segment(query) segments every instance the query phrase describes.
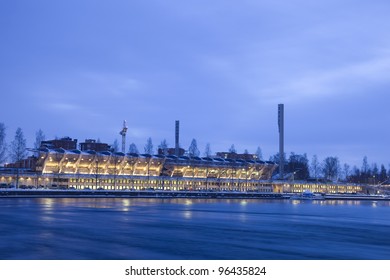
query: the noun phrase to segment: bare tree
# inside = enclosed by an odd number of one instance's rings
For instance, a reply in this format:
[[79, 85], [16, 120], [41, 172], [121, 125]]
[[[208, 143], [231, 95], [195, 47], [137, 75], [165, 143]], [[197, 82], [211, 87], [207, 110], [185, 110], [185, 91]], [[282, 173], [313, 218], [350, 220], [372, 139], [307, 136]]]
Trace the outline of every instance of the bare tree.
[[343, 166], [344, 176], [345, 176], [345, 180], [348, 181], [348, 178], [350, 174], [350, 167], [349, 165], [345, 163]]
[[306, 154], [300, 155], [292, 152], [289, 157], [285, 171], [293, 173], [295, 177], [293, 178], [300, 180], [306, 180], [309, 176], [309, 166], [307, 156]]
[[16, 131], [15, 137], [13, 141], [11, 143], [11, 148], [10, 153], [11, 159], [14, 163], [15, 162], [19, 161], [27, 157], [26, 146], [26, 139], [25, 139], [21, 128], [18, 128]]
[[381, 165], [381, 170], [379, 172], [379, 179], [382, 183], [383, 182], [387, 181], [387, 176], [386, 174], [387, 172], [385, 167], [382, 163]]
[[210, 146], [210, 143], [207, 143], [205, 147], [204, 155], [207, 157], [210, 157], [212, 153]]
[[258, 147], [255, 154], [256, 154], [258, 160], [262, 160], [263, 158], [262, 151], [260, 147]]
[[361, 171], [361, 178], [364, 183], [368, 183], [369, 178], [371, 174], [370, 165], [369, 167], [367, 156], [364, 156]]
[[194, 157], [200, 156], [199, 155], [200, 153], [198, 147], [197, 148], [197, 143], [196, 139], [192, 139], [190, 146], [188, 150], [189, 156]]
[[337, 180], [340, 172], [340, 166], [339, 161], [337, 157], [326, 157], [323, 163], [323, 170], [324, 176], [328, 179], [333, 181]]
[[229, 149], [229, 153], [237, 153], [236, 149], [235, 148], [234, 144], [233, 143]]
[[369, 167], [367, 156], [364, 156], [361, 170], [362, 173], [366, 173], [366, 174], [368, 173], [370, 168]]
[[36, 133], [36, 139], [34, 144], [34, 148], [37, 149], [39, 149], [41, 145], [41, 142], [45, 140], [45, 136], [42, 130], [40, 128]]
[[115, 139], [113, 144], [111, 146], [112, 151], [114, 152], [118, 152], [119, 150], [119, 144], [117, 139]]
[[131, 143], [129, 147], [129, 153], [139, 154], [138, 148], [137, 147], [135, 143]]
[[[376, 163], [373, 163], [372, 166], [371, 170], [372, 170], [371, 174], [370, 175], [372, 176], [373, 184], [375, 185], [379, 176], [379, 169]], [[371, 178], [370, 179], [371, 181]]]
[[387, 181], [388, 177], [387, 179], [387, 172], [385, 167], [382, 163], [381, 166], [379, 177], [381, 182], [383, 182]]
[[147, 140], [147, 141], [144, 148], [144, 152], [147, 154], [153, 155], [151, 154], [155, 153], [153, 151], [153, 146], [151, 137], [150, 136]]
[[165, 156], [168, 155], [168, 144], [165, 138], [163, 141], [162, 140], [159, 146], [158, 145], [159, 153], [161, 152], [161, 154]]
[[312, 157], [311, 166], [311, 176], [315, 178], [317, 180], [320, 175], [320, 173], [321, 169], [320, 164], [318, 160], [317, 155], [315, 155]]
[[6, 163], [5, 162], [7, 158], [6, 152], [7, 152], [6, 146], [7, 148], [6, 139], [6, 134], [5, 129], [6, 131], [5, 125], [2, 123], [0, 123], [0, 164]]
[[11, 143], [10, 156], [12, 161], [17, 164], [16, 189], [17, 188], [19, 187], [19, 166], [18, 162], [23, 159], [27, 157], [26, 146], [26, 139], [25, 139], [21, 128], [18, 128], [16, 131], [15, 137], [13, 141]]
[[[269, 161], [276, 162], [274, 163], [279, 163], [280, 161], [280, 153], [278, 152], [279, 153], [274, 154], [276, 155], [270, 156]], [[286, 153], [283, 153], [283, 161], [285, 165], [284, 167], [286, 167], [287, 162]]]

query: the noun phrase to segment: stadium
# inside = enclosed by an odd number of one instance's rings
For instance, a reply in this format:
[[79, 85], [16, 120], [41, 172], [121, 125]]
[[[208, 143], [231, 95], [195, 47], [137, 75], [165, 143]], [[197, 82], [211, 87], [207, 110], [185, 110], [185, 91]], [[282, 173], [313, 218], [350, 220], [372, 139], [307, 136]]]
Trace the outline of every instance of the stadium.
[[252, 190], [271, 192], [272, 188], [269, 180], [277, 166], [272, 162], [267, 162], [255, 160], [236, 160], [213, 157], [190, 157], [186, 156], [137, 154], [103, 151], [104, 152], [41, 148], [36, 163], [36, 170], [38, 185], [49, 187], [85, 189], [83, 188], [117, 190], [132, 189], [136, 190], [147, 189], [176, 190], [211, 190], [215, 189], [235, 191]]
[[[307, 190], [318, 193], [329, 194], [349, 193], [350, 194], [371, 192], [366, 186], [327, 182], [320, 182], [294, 181], [294, 174], [284, 174], [282, 168], [277, 168], [285, 164], [260, 160], [256, 154], [238, 154], [234, 152], [220, 152], [213, 156], [201, 157], [186, 153], [179, 145], [179, 121], [175, 122], [175, 147], [164, 150], [159, 149], [158, 154], [125, 153], [125, 141], [127, 126], [125, 121], [121, 130], [122, 140], [122, 152], [118, 152], [107, 144], [91, 139], [87, 139], [77, 147], [77, 140], [68, 137], [46, 141], [42, 141], [40, 149], [29, 149], [34, 155], [22, 161], [10, 164], [0, 169], [0, 188], [34, 189], [95, 190], [119, 191], [123, 190], [136, 191], [154, 190], [159, 191], [208, 191], [229, 192], [284, 193], [301, 193]], [[280, 152], [283, 152], [283, 118], [279, 117], [281, 137], [280, 142]], [[278, 113], [284, 112], [282, 106]]]

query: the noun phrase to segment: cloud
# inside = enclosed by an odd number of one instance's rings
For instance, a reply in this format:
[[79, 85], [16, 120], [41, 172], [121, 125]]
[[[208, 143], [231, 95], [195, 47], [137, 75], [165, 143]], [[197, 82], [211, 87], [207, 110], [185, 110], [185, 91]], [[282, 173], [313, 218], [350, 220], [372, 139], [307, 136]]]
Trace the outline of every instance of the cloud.
[[314, 69], [310, 72], [306, 72], [299, 74], [302, 76], [291, 79], [281, 79], [280, 84], [266, 88], [262, 90], [263, 95], [271, 102], [302, 102], [302, 100], [310, 101], [310, 99], [327, 98], [335, 96], [339, 97], [348, 95], [367, 94], [375, 95], [375, 92], [371, 91], [371, 87], [374, 87], [379, 84], [390, 82], [390, 56], [383, 56], [385, 57], [374, 58], [361, 62], [353, 63], [343, 67], [327, 70]]
[[218, 55], [202, 56], [203, 70], [220, 81], [225, 80], [232, 90], [236, 90], [242, 96], [253, 97], [261, 104], [269, 105], [282, 102], [297, 103], [308, 102], [337, 97], [347, 97], [352, 95], [375, 94], [377, 88], [386, 85], [390, 82], [390, 43], [375, 47], [366, 47], [367, 54], [359, 54], [353, 59], [342, 54], [335, 54], [330, 62], [324, 59], [328, 54], [322, 50], [315, 51], [312, 42], [307, 42], [298, 47], [282, 48], [273, 48], [255, 43], [239, 52], [227, 55]]
[[[382, 131], [384, 125], [378, 126], [378, 110], [387, 115], [386, 96], [390, 74], [388, 2], [376, 0], [371, 3], [348, 1], [312, 1], [302, 0], [286, 1], [256, 0], [230, 1], [165, 1], [157, 0], [147, 4], [141, 1], [116, 5], [95, 5], [91, 11], [88, 5], [76, 10], [69, 5], [56, 9], [62, 13], [55, 21], [48, 20], [39, 5], [34, 8], [36, 12], [11, 17], [20, 23], [20, 27], [10, 26], [9, 35], [27, 31], [29, 40], [23, 45], [17, 36], [8, 36], [1, 47], [6, 62], [0, 70], [7, 75], [0, 87], [5, 94], [3, 115], [14, 116], [14, 106], [22, 100], [21, 109], [35, 118], [19, 117], [21, 125], [33, 127], [41, 122], [44, 130], [63, 131], [77, 137], [98, 137], [110, 141], [118, 137], [123, 118], [129, 122], [129, 139], [141, 146], [149, 135], [156, 141], [165, 138], [172, 144], [174, 120], [181, 119], [183, 128], [182, 144], [187, 147], [194, 136], [200, 142], [210, 142], [214, 151], [226, 149], [233, 143], [238, 147], [253, 149], [260, 144], [271, 155], [277, 148], [276, 103], [286, 103], [286, 128], [297, 135], [294, 150], [305, 151], [311, 146], [306, 132], [316, 130], [310, 142], [318, 143], [322, 134], [326, 136], [321, 143], [333, 145], [332, 141], [341, 142], [333, 135], [343, 132], [348, 136], [346, 146], [362, 140], [361, 127], [369, 123], [373, 131]], [[344, 102], [349, 96], [351, 101], [346, 112]], [[43, 18], [38, 25], [31, 25], [37, 18]], [[383, 98], [370, 101], [381, 92]], [[76, 19], [69, 26], [68, 18]], [[363, 106], [367, 116], [360, 113]]]
[[143, 87], [142, 83], [138, 80], [124, 73], [108, 73], [100, 72], [87, 71], [79, 73], [78, 79], [80, 79], [80, 87], [85, 88], [89, 87], [95, 90], [93, 93], [95, 95], [111, 97], [122, 97], [127, 96]]
[[54, 112], [65, 113], [74, 112], [78, 110], [80, 110], [80, 108], [78, 105], [66, 103], [48, 103], [46, 108], [51, 111]]

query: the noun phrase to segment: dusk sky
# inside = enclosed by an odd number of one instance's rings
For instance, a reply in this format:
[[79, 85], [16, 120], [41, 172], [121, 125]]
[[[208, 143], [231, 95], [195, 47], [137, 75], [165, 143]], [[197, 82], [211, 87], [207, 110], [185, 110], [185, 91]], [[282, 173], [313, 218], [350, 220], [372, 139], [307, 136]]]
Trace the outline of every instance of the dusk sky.
[[142, 152], [148, 136], [152, 138], [155, 149], [164, 138], [173, 148], [175, 120], [180, 120], [182, 148], [187, 149], [194, 137], [202, 154], [206, 143], [210, 143], [212, 152], [226, 151], [233, 143], [240, 154], [246, 149], [253, 154], [260, 145], [265, 159], [278, 152], [277, 104], [285, 103], [285, 149], [287, 156], [292, 152], [300, 154], [307, 153], [309, 161], [315, 153], [321, 161], [327, 156], [337, 156], [341, 162], [361, 167], [363, 157], [367, 155], [369, 163], [389, 165], [390, 115], [388, 110], [390, 98], [390, 0], [355, 1], [347, 0], [242, 0], [238, 1], [220, 0], [165, 0], [115, 0], [111, 1], [73, 0], [56, 1], [5, 0], [0, 2], [0, 84], [1, 98], [0, 121], [6, 125], [8, 143], [13, 139], [17, 127], [21, 127], [30, 148], [34, 144], [36, 130], [42, 129], [47, 139], [68, 136], [82, 142], [88, 138], [97, 139], [110, 144], [121, 139], [119, 133], [124, 119], [128, 122], [127, 147], [134, 142]]

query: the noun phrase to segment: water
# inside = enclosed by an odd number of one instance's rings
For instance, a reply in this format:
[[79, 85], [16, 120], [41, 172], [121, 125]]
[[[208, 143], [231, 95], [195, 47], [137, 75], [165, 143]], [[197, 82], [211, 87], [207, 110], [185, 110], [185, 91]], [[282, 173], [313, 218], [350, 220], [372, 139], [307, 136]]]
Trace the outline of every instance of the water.
[[354, 201], [307, 201], [301, 202], [286, 200], [258, 200], [168, 199], [80, 198], [0, 198], [0, 259], [19, 259], [23, 260], [36, 259], [158, 259], [299, 259], [390, 259], [390, 202]]

